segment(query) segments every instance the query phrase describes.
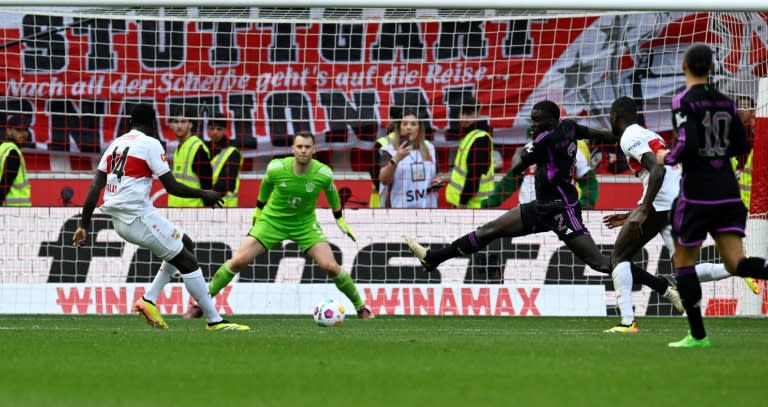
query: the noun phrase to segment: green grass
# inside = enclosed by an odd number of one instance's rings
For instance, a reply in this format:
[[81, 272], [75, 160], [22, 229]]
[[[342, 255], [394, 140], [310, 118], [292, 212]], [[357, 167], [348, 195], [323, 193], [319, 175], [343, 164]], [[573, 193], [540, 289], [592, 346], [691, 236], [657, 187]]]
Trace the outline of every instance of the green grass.
[[614, 318], [467, 318], [387, 317], [371, 321], [348, 320], [341, 329], [316, 328], [310, 317], [237, 317], [235, 321], [252, 324], [253, 332], [204, 332], [202, 322], [169, 318], [170, 331], [152, 330], [136, 316], [100, 317], [0, 316], [3, 368], [0, 377], [0, 406], [315, 406], [365, 406], [606, 405], [610, 404], [668, 406], [687, 404], [721, 406], [754, 403], [765, 399], [765, 379], [768, 369], [764, 353], [768, 345], [768, 321], [760, 319], [706, 319], [713, 347], [706, 349], [668, 349], [666, 343], [684, 337], [688, 325], [684, 318], [642, 318], [639, 335], [611, 335], [600, 332], [618, 321]]

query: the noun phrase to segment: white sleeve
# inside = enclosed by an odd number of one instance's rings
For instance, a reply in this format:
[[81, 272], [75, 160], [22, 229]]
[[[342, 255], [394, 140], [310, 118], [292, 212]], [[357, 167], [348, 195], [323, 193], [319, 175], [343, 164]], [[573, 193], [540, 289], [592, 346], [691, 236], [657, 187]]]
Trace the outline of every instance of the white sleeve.
[[577, 149], [576, 160], [575, 164], [576, 174], [576, 178], [582, 178], [586, 173], [590, 171], [591, 168], [588, 161], [580, 149]]
[[156, 139], [151, 139], [147, 152], [147, 164], [154, 175], [159, 177], [170, 171], [165, 151], [160, 142]]
[[110, 143], [110, 145], [102, 156], [98, 165], [97, 169], [101, 171], [106, 173], [107, 171], [107, 157], [111, 154], [111, 150], [113, 147]]
[[626, 156], [640, 162], [642, 155], [648, 152], [652, 152], [651, 148], [643, 138], [636, 134], [626, 134], [621, 137], [620, 145]]

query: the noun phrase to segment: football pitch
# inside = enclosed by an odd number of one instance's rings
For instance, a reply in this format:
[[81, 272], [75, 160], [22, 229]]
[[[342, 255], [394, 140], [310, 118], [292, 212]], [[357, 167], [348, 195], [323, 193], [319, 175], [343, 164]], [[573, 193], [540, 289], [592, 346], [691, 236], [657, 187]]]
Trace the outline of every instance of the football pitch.
[[639, 335], [603, 334], [602, 330], [616, 324], [617, 318], [557, 318], [381, 317], [373, 321], [347, 320], [342, 328], [318, 328], [310, 317], [242, 316], [231, 319], [252, 325], [251, 332], [205, 332], [202, 322], [169, 317], [170, 330], [154, 330], [137, 317], [0, 316], [3, 368], [0, 377], [0, 406], [375, 406], [646, 405], [673, 406], [686, 403], [717, 406], [761, 403], [766, 397], [768, 321], [761, 319], [706, 319], [713, 347], [705, 349], [668, 349], [667, 342], [683, 338], [688, 327], [685, 318], [641, 318]]

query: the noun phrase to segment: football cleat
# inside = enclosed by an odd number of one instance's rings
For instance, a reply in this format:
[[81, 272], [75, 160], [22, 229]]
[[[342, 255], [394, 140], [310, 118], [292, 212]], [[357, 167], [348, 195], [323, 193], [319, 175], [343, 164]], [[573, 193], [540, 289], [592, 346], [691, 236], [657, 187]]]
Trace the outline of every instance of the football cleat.
[[621, 333], [630, 334], [639, 332], [637, 321], [633, 321], [631, 324], [627, 325], [619, 324], [609, 329], [602, 331], [605, 333]]
[[183, 319], [194, 319], [199, 318], [203, 315], [203, 311], [194, 299], [194, 298], [190, 297], [187, 310], [183, 314]]
[[137, 300], [134, 305], [134, 311], [138, 314], [144, 317], [149, 325], [155, 328], [162, 329], [168, 329], [168, 325], [164, 320], [157, 308], [156, 305], [149, 301], [144, 299], [143, 296]]
[[375, 315], [372, 311], [367, 305], [363, 305], [357, 310], [357, 314], [360, 319], [367, 320], [374, 319]]
[[670, 285], [667, 289], [663, 296], [665, 298], [670, 301], [676, 310], [682, 314], [686, 311], [683, 305], [681, 298], [676, 288]]
[[743, 280], [755, 295], [759, 295], [760, 291], [760, 286], [758, 282], [754, 278], [748, 277], [744, 277]]
[[692, 337], [690, 332], [686, 337], [681, 340], [674, 342], [670, 342], [667, 347], [678, 348], [688, 348], [709, 347], [712, 345], [708, 337], [701, 339], [696, 339]]
[[436, 270], [436, 267], [426, 262], [426, 258], [428, 249], [424, 247], [411, 237], [407, 236], [406, 235], [405, 239], [408, 246], [411, 252], [417, 257], [424, 268], [429, 272]]
[[212, 331], [247, 331], [251, 330], [249, 326], [235, 323], [225, 320], [221, 320], [221, 321], [213, 323], [208, 323], [205, 330]]

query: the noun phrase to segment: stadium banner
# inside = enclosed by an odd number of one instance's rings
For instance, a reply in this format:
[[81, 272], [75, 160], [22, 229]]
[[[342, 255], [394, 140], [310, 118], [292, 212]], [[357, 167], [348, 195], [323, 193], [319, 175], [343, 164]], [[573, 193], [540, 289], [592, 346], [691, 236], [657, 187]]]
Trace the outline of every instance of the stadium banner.
[[[378, 315], [475, 316], [606, 316], [604, 286], [573, 286], [442, 285], [358, 284], [358, 288], [373, 312]], [[21, 285], [0, 285], [0, 314], [132, 314], [132, 304], [148, 290], [148, 284], [53, 284]], [[353, 306], [332, 284], [234, 283], [219, 294], [215, 299], [218, 311], [224, 314], [311, 314], [314, 306], [325, 298], [333, 298], [341, 302], [349, 313], [355, 314]], [[156, 303], [163, 314], [181, 314], [188, 307], [189, 296], [182, 284], [168, 284]]]
[[[455, 315], [477, 312], [487, 315], [519, 315], [597, 315], [614, 315], [616, 301], [610, 276], [596, 272], [575, 257], [551, 232], [510, 239], [497, 239], [481, 252], [442, 263], [438, 272], [426, 273], [410, 252], [402, 237], [413, 236], [428, 247], [441, 247], [504, 213], [499, 210], [346, 210], [344, 215], [358, 240], [353, 243], [337, 227], [329, 209], [319, 209], [316, 214], [338, 262], [353, 276], [367, 301], [380, 312], [388, 314]], [[126, 242], [115, 233], [109, 218], [97, 213], [93, 218], [88, 243], [77, 249], [70, 242], [79, 222], [78, 208], [0, 208], [0, 219], [4, 232], [0, 237], [0, 312], [107, 312], [121, 309], [151, 282], [162, 261], [146, 250]], [[259, 257], [241, 272], [225, 299], [234, 312], [261, 313], [281, 312], [302, 313], [324, 297], [342, 298], [323, 271], [292, 242], [285, 242]], [[235, 252], [249, 228], [251, 209], [158, 209], [161, 213], [186, 232], [196, 244], [195, 254], [207, 279]], [[703, 305], [708, 315], [732, 315], [740, 313], [745, 285], [739, 278], [703, 283]], [[667, 275], [673, 273], [668, 249], [657, 236], [636, 257], [637, 264], [654, 274]], [[633, 297], [637, 315], [672, 315], [671, 304], [646, 287], [634, 286]], [[617, 232], [604, 227], [600, 220], [610, 212], [584, 211], [584, 221], [602, 252], [610, 254]], [[701, 261], [718, 259], [713, 240], [705, 241]], [[164, 295], [174, 297], [173, 304], [185, 304], [180, 286], [173, 286]], [[468, 302], [473, 303], [472, 310], [465, 309]], [[757, 313], [767, 313], [764, 305]]]
[[[25, 111], [32, 125], [33, 142], [42, 148], [88, 153], [98, 152], [127, 127], [127, 114], [136, 103], [153, 103], [164, 118], [174, 106], [193, 106], [202, 119], [219, 113], [229, 118], [239, 146], [255, 149], [247, 154], [272, 154], [290, 145], [289, 135], [304, 129], [320, 135], [320, 149], [354, 147], [373, 142], [386, 125], [392, 107], [417, 106], [435, 133], [436, 144], [456, 142], [461, 95], [475, 93], [492, 125], [496, 144], [523, 143], [532, 104], [547, 97], [562, 105], [570, 116], [603, 114], [618, 95], [629, 95], [645, 107], [648, 127], [658, 131], [671, 130], [668, 108], [672, 97], [684, 83], [679, 68], [683, 52], [694, 42], [706, 41], [725, 50], [716, 54], [718, 70], [713, 79], [725, 92], [766, 74], [768, 63], [767, 13], [695, 13], [673, 12], [592, 15], [458, 21], [428, 21], [415, 17], [412, 21], [369, 19], [351, 23], [327, 22], [279, 23], [194, 21], [198, 8], [189, 8], [189, 17], [163, 21], [128, 14], [124, 19], [80, 18], [61, 13], [46, 15], [43, 9], [21, 9], [0, 14], [0, 32], [5, 42], [2, 53], [5, 69], [0, 69], [0, 111]], [[159, 127], [163, 140], [176, 142], [170, 127]], [[737, 89], [754, 97], [756, 89]], [[303, 10], [322, 16], [322, 9]]]

